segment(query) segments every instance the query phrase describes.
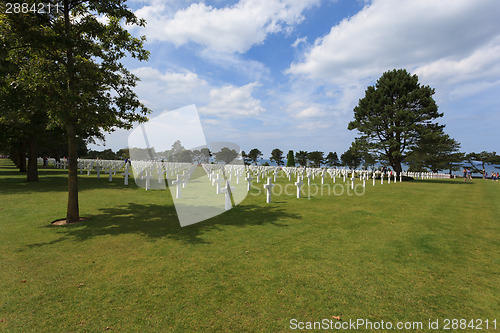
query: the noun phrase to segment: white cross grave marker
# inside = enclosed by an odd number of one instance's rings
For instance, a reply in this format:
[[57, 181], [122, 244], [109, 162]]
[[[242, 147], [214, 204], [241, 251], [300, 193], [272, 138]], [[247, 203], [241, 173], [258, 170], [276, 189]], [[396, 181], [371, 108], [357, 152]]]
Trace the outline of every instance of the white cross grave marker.
[[124, 180], [124, 185], [128, 185], [128, 178], [130, 174], [131, 176], [131, 173], [129, 173], [128, 166], [126, 166], [124, 171], [125, 172], [121, 174], [125, 177]]
[[267, 178], [267, 183], [262, 186], [266, 189], [266, 203], [271, 203], [271, 191], [272, 189], [275, 185], [271, 183], [271, 178]]
[[214, 180], [214, 182], [216, 186], [216, 194], [220, 194], [220, 184], [223, 180], [220, 176], [220, 174], [217, 174], [217, 176]]
[[248, 183], [247, 187], [247, 191], [250, 191], [251, 185], [251, 180], [254, 178], [251, 176], [251, 172], [249, 172], [251, 171], [247, 172], [247, 177], [245, 179]]
[[183, 186], [184, 180], [183, 175], [177, 174], [177, 179], [172, 181], [172, 184], [175, 185], [176, 185], [176, 197], [177, 199], [181, 198], [182, 184]]
[[230, 181], [228, 180], [226, 180], [225, 187], [220, 189], [220, 192], [225, 194], [225, 210], [229, 210], [232, 208], [231, 199], [231, 195], [232, 191], [236, 188], [230, 186]]
[[301, 176], [297, 176], [297, 182], [293, 183], [297, 186], [297, 198], [301, 198], [301, 186], [304, 184], [301, 178]]

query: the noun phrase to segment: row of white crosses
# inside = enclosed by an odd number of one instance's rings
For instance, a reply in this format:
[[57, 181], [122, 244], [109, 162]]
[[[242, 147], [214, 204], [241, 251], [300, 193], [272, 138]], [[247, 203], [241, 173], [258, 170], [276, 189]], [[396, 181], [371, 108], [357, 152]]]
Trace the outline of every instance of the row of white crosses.
[[[240, 178], [244, 178], [247, 183], [247, 191], [250, 191], [253, 179], [258, 183], [263, 179], [268, 179], [263, 186], [266, 193], [266, 202], [271, 203], [271, 194], [279, 172], [283, 171], [290, 182], [293, 176], [296, 180], [294, 184], [297, 188], [297, 198], [301, 198], [301, 190], [304, 185], [304, 179], [307, 179], [307, 185], [311, 185], [311, 180], [315, 180], [316, 177], [321, 178], [321, 185], [325, 184], [328, 175], [335, 184], [337, 178], [342, 178], [345, 183], [348, 178], [353, 190], [355, 178], [359, 177], [359, 180], [365, 188], [367, 180], [371, 177], [374, 187], [376, 179], [380, 179], [380, 184], [384, 183], [385, 178], [389, 184], [392, 182], [396, 183], [398, 174], [392, 172], [387, 174], [377, 170], [355, 170], [343, 168], [316, 168], [261, 166], [226, 165], [216, 164], [202, 164], [217, 194], [225, 194], [225, 209], [231, 209], [231, 193], [236, 189], [231, 186], [231, 182], [239, 184]], [[128, 186], [128, 178], [133, 174], [140, 179], [145, 181], [146, 190], [151, 189], [151, 180], [158, 178], [158, 183], [164, 185], [165, 179], [171, 179], [170, 184], [176, 186], [176, 198], [182, 198], [182, 190], [186, 185], [197, 165], [186, 163], [181, 163], [150, 161], [134, 161], [131, 166], [123, 161], [79, 159], [78, 164], [81, 175], [85, 169], [88, 175], [95, 169], [99, 179], [102, 169], [108, 174], [108, 179], [112, 182], [112, 176], [123, 169], [124, 184]], [[429, 173], [420, 173], [400, 172], [399, 177], [400, 183], [403, 176], [425, 179], [450, 177], [445, 174]], [[58, 162], [54, 159], [48, 159], [48, 163], [60, 168], [66, 168], [68, 162], [64, 159]]]
[[[366, 181], [370, 178], [370, 173], [373, 180], [373, 185], [375, 185], [375, 179], [380, 177], [382, 185], [386, 174], [379, 171], [359, 170], [341, 169], [307, 168], [285, 167], [281, 169], [291, 181], [292, 174], [296, 174], [297, 180], [294, 184], [297, 188], [297, 198], [301, 198], [301, 188], [304, 184], [304, 177], [308, 178], [306, 183], [310, 186], [312, 178], [314, 180], [316, 176], [321, 177], [321, 184], [325, 184], [325, 177], [328, 173], [335, 184], [336, 181], [336, 177], [343, 177], [343, 181], [346, 182], [346, 178], [350, 176], [351, 189], [354, 189], [354, 182], [356, 174], [358, 175], [363, 187], [366, 187]], [[274, 185], [271, 181], [271, 178], [267, 178], [267, 183], [263, 185], [266, 192], [266, 202], [271, 203], [271, 191]], [[265, 167], [250, 167], [249, 170], [254, 169], [254, 171], [257, 175], [258, 178], [262, 173], [266, 174], [270, 171], [268, 169], [266, 173]], [[247, 191], [249, 191], [251, 187], [251, 182], [254, 178], [252, 176], [252, 172], [248, 171], [246, 179], [248, 183]], [[276, 167], [272, 167], [275, 176], [280, 171]], [[392, 174], [394, 178], [393, 183], [397, 182], [396, 173]], [[387, 177], [389, 184], [392, 176], [388, 173]], [[400, 173], [400, 183], [402, 180], [402, 173]]]

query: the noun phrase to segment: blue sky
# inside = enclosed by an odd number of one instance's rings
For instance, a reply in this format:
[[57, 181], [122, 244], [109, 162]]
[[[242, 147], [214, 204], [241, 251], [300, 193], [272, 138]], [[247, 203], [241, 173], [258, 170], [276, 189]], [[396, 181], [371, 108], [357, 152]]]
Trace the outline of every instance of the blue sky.
[[[268, 157], [273, 148], [313, 151], [336, 151], [339, 155], [346, 150], [357, 133], [346, 128], [353, 115], [353, 110], [368, 85], [372, 85], [387, 70], [403, 68], [419, 76], [420, 82], [436, 89], [435, 99], [444, 115], [438, 122], [446, 124], [445, 131], [462, 144], [462, 151], [499, 151], [500, 59], [500, 1], [492, 0], [244, 0], [236, 1], [130, 0], [127, 5], [148, 22], [146, 28], [129, 28], [132, 34], [147, 36], [146, 48], [151, 52], [151, 59], [145, 63], [126, 58], [125, 65], [142, 80], [135, 89], [142, 102], [154, 111], [150, 117], [194, 103], [199, 112], [207, 141], [229, 141], [239, 144], [244, 151], [257, 147]], [[116, 150], [127, 146], [127, 132], [119, 130], [107, 136], [106, 146], [90, 146], [98, 150], [109, 148]]]

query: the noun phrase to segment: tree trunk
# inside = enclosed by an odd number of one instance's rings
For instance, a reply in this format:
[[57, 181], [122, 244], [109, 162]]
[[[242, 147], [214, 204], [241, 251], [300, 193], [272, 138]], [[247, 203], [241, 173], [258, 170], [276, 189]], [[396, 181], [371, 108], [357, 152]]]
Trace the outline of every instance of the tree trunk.
[[19, 170], [19, 172], [27, 172], [26, 163], [25, 145], [23, 143], [17, 151], [17, 158]]
[[29, 182], [33, 182], [38, 181], [38, 172], [37, 159], [36, 142], [34, 136], [29, 137], [28, 148], [28, 164], [27, 181]]
[[391, 164], [391, 167], [392, 165], [394, 171], [399, 175], [402, 171], [402, 167], [401, 162], [397, 160], [393, 160]]
[[18, 154], [17, 149], [11, 149], [9, 153], [10, 158], [17, 168], [18, 166], [19, 168], [18, 158]]
[[[78, 186], [77, 149], [75, 123], [72, 118], [71, 109], [68, 109], [69, 114], [66, 123], [66, 129], [68, 141], [68, 160], [69, 164], [68, 171], [68, 200], [66, 222], [68, 223], [80, 221], [79, 220]], [[74, 63], [72, 46], [70, 45], [66, 51], [67, 61], [67, 89], [68, 97], [71, 96], [72, 90], [72, 84], [74, 69]], [[64, 0], [63, 6], [65, 33], [66, 37], [70, 38], [71, 26], [70, 15], [69, 0]]]
[[76, 137], [76, 133], [74, 124], [69, 120], [66, 127], [68, 142], [68, 160], [69, 164], [68, 171], [68, 201], [66, 221], [67, 223], [80, 221], [79, 220], [78, 185], [77, 148]]

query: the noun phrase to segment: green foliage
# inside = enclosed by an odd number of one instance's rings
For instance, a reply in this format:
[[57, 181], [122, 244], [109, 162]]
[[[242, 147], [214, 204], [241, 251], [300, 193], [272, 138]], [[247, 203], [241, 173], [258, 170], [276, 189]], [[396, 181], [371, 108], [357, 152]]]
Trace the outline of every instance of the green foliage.
[[281, 151], [281, 150], [277, 148], [272, 150], [270, 160], [275, 162], [278, 166], [280, 166], [284, 164], [283, 159], [283, 151]]
[[203, 148], [199, 150], [194, 150], [192, 153], [193, 158], [193, 162], [200, 164], [208, 164], [212, 155], [209, 149], [207, 148]]
[[286, 167], [295, 167], [295, 160], [293, 150], [289, 150], [287, 157], [287, 160]]
[[300, 150], [301, 151], [296, 152], [295, 155], [295, 161], [301, 166], [307, 166], [307, 163], [308, 153], [309, 152]]
[[252, 162], [248, 155], [245, 151], [243, 151], [241, 152], [242, 156], [244, 165], [250, 165], [251, 161]]
[[339, 162], [338, 156], [336, 152], [329, 152], [327, 156], [326, 157], [325, 164], [329, 167], [336, 167], [340, 165], [340, 160]]
[[441, 133], [444, 126], [432, 121], [444, 115], [438, 112], [438, 108], [433, 98], [435, 92], [432, 88], [419, 84], [417, 75], [411, 75], [404, 69], [387, 71], [380, 77], [375, 85], [368, 87], [363, 98], [359, 100], [359, 104], [354, 109], [354, 120], [349, 123], [348, 130], [356, 129], [361, 135], [360, 139], [368, 144], [367, 148], [374, 153], [385, 156], [396, 172], [402, 171], [401, 164], [413, 151], [424, 137], [433, 133]]
[[460, 144], [446, 134], [440, 133], [432, 133], [424, 137], [423, 137], [419, 144], [419, 146], [414, 149], [412, 154], [405, 160], [411, 171], [425, 171], [430, 170], [434, 172], [438, 172], [442, 170], [458, 170], [459, 167], [464, 158], [464, 154], [457, 151], [459, 150]]
[[123, 148], [119, 150], [116, 153], [117, 158], [125, 160], [126, 159], [130, 159], [129, 149], [127, 148]]
[[341, 155], [342, 166], [343, 165], [351, 169], [355, 169], [359, 167], [363, 161], [363, 157], [360, 151], [353, 145], [351, 145], [349, 149]]
[[255, 148], [254, 148], [247, 155], [249, 160], [253, 163], [257, 164], [257, 160], [262, 157], [263, 154], [262, 153], [259, 149]]
[[324, 153], [320, 151], [315, 151], [307, 153], [307, 158], [310, 162], [311, 166], [318, 168], [319, 168], [324, 161], [323, 154], [324, 156]]
[[222, 147], [220, 151], [215, 153], [216, 158], [218, 161], [222, 161], [226, 163], [227, 164], [231, 163], [234, 159], [238, 157], [238, 153], [236, 150], [225, 147]]
[[[125, 25], [146, 25], [120, 0], [65, 0], [59, 4], [59, 9], [44, 13], [34, 13], [30, 11], [26, 13], [5, 14], [3, 5], [0, 15], [0, 37], [4, 48], [0, 54], [3, 59], [18, 58], [25, 55], [37, 63], [33, 66], [26, 66], [26, 80], [37, 96], [47, 96], [43, 102], [43, 109], [50, 122], [66, 130], [68, 142], [68, 199], [67, 220], [72, 221], [79, 221], [77, 161], [77, 138], [81, 132], [89, 137], [102, 136], [103, 131], [111, 132], [116, 128], [131, 129], [133, 122], [144, 121], [149, 110], [141, 103], [132, 89], [138, 80], [120, 61], [128, 55], [139, 60], [147, 60], [149, 53], [143, 49], [144, 38], [135, 38], [126, 30]], [[45, 3], [54, 5], [55, 1], [49, 0]], [[28, 0], [29, 5], [36, 1]], [[12, 103], [13, 108], [18, 106]]]
[[370, 152], [369, 144], [364, 140], [359, 138], [358, 137], [351, 145], [351, 149], [356, 153], [354, 153], [356, 156], [361, 158], [361, 160], [360, 164], [365, 168], [369, 168], [374, 169], [378, 159], [376, 155]]
[[86, 156], [84, 156], [84, 158], [95, 159], [100, 158], [98, 159], [107, 160], [116, 160], [117, 158], [117, 154], [115, 153], [110, 149], [106, 149], [102, 151], [100, 151], [90, 150]]
[[[497, 155], [496, 152], [491, 152], [483, 151], [479, 153], [470, 153], [465, 156], [465, 159], [468, 163], [467, 167], [471, 168], [474, 173], [479, 173], [483, 174], [485, 169], [485, 165], [488, 164], [499, 166], [500, 164], [500, 155]], [[477, 165], [481, 165], [481, 168], [478, 168]]]

